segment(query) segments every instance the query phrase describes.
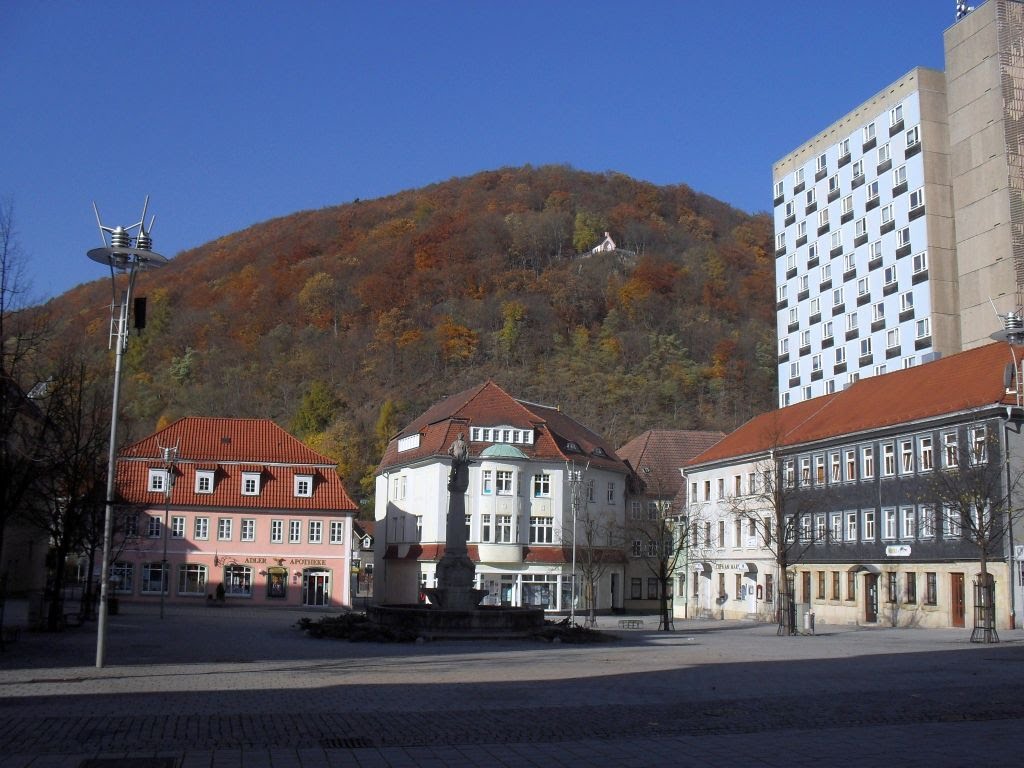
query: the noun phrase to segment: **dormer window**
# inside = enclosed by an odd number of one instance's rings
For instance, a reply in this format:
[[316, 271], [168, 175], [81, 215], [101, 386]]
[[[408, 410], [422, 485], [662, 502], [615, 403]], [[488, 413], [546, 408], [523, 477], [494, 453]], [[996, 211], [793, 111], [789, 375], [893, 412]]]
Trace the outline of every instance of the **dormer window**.
[[148, 490], [151, 492], [165, 492], [169, 485], [168, 469], [160, 469], [150, 468], [148, 471]]
[[580, 446], [574, 441], [570, 441], [566, 443], [566, 450], [569, 452], [577, 452], [577, 453], [581, 452]]
[[312, 492], [313, 479], [312, 475], [295, 475], [294, 480], [294, 495], [297, 497], [312, 497]]
[[600, 457], [606, 457], [607, 455], [603, 448], [599, 447], [595, 447], [593, 450], [593, 455]]
[[252, 496], [259, 495], [260, 491], [260, 482], [261, 472], [242, 472], [242, 484], [241, 491], [242, 495]]
[[509, 426], [498, 426], [494, 427], [470, 427], [470, 442], [520, 444], [531, 445], [534, 441], [534, 435], [533, 430], [516, 428]]
[[372, 548], [372, 538], [368, 535], [363, 538], [362, 543], [362, 548], [368, 550]]
[[197, 470], [195, 481], [195, 493], [200, 494], [209, 494], [213, 493], [214, 483], [214, 470]]

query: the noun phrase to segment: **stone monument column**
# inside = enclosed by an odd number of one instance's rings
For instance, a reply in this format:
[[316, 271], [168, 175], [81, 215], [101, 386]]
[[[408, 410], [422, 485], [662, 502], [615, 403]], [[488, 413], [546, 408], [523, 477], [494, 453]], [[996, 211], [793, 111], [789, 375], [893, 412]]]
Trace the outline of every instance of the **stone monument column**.
[[468, 470], [470, 463], [467, 444], [461, 432], [449, 448], [452, 463], [448, 481], [449, 501], [447, 515], [445, 552], [436, 569], [438, 587], [425, 590], [432, 603], [443, 609], [454, 610], [474, 610], [487, 591], [473, 588], [475, 566], [467, 554], [465, 516], [465, 495], [469, 482]]

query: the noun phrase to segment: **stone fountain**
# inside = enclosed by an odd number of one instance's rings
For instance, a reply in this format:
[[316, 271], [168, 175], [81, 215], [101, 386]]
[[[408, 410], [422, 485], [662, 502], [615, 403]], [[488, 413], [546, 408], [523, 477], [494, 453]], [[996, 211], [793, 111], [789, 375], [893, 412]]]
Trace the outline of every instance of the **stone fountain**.
[[469, 467], [471, 462], [463, 435], [459, 435], [449, 448], [452, 463], [448, 481], [449, 500], [447, 513], [445, 551], [436, 568], [437, 587], [424, 589], [430, 605], [380, 605], [368, 607], [368, 617], [380, 625], [415, 630], [420, 637], [509, 637], [526, 635], [545, 624], [543, 610], [537, 609], [478, 605], [488, 591], [475, 588], [475, 565], [468, 556], [465, 520], [465, 494], [469, 484]]

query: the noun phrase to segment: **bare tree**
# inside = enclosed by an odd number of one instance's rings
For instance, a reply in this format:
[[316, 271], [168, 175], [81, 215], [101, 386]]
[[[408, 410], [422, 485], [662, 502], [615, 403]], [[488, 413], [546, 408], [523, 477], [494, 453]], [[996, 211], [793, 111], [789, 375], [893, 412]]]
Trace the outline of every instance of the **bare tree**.
[[647, 510], [640, 513], [639, 519], [630, 519], [627, 523], [628, 536], [631, 541], [632, 555], [635, 560], [643, 563], [658, 585], [660, 628], [668, 632], [672, 626], [671, 603], [673, 578], [680, 570], [685, 568], [685, 562], [694, 552], [690, 550], [691, 534], [699, 523], [697, 517], [674, 514], [669, 500], [648, 500]]
[[731, 496], [725, 508], [747, 525], [771, 556], [777, 569], [777, 590], [776, 617], [779, 634], [797, 634], [794, 576], [790, 569], [801, 560], [810, 546], [828, 536], [827, 531], [817, 530], [812, 524], [812, 511], [827, 503], [824, 476], [816, 476], [814, 472], [824, 472], [824, 466], [812, 468], [809, 460], [799, 468], [794, 457], [779, 457], [773, 448], [756, 466], [752, 474], [753, 484], [746, 495]]
[[924, 489], [923, 500], [935, 504], [936, 526], [941, 526], [944, 537], [959, 538], [972, 544], [977, 551], [980, 575], [975, 594], [976, 619], [971, 638], [972, 642], [999, 642], [995, 621], [994, 580], [988, 569], [989, 561], [1003, 553], [1008, 530], [1021, 511], [1012, 508], [1012, 494], [1020, 484], [1022, 473], [1012, 469], [1003, 450], [999, 433], [985, 423], [977, 422], [969, 425], [964, 433], [948, 433], [943, 446], [942, 469], [933, 472]]
[[48, 588], [50, 600], [46, 621], [48, 630], [61, 628], [63, 618], [62, 594], [65, 581], [65, 566], [69, 555], [80, 549], [88, 521], [105, 503], [105, 456], [107, 445], [106, 425], [110, 418], [103, 389], [90, 380], [84, 362], [67, 355], [40, 397], [49, 431], [42, 456], [46, 471], [40, 479], [39, 493], [25, 511], [27, 519], [48, 534], [51, 548], [49, 562], [51, 568]]

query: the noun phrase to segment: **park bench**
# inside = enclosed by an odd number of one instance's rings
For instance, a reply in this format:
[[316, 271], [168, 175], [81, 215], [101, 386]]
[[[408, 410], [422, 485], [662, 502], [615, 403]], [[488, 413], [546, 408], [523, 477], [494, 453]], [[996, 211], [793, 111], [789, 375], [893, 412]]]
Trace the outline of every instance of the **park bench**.
[[644, 623], [642, 619], [620, 619], [618, 623], [620, 629], [642, 629]]

